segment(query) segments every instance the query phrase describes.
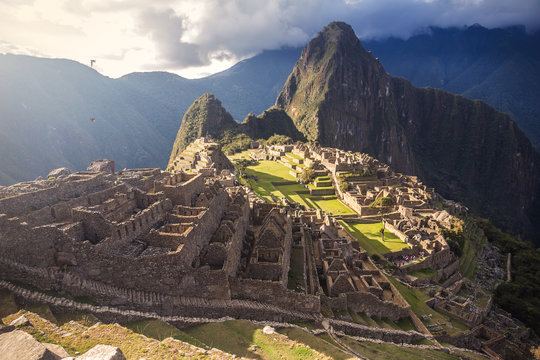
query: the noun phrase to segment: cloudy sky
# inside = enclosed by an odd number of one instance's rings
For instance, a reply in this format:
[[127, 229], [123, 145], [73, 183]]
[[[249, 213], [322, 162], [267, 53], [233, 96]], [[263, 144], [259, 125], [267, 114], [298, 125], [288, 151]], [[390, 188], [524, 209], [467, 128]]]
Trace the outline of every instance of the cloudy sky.
[[69, 58], [89, 65], [91, 59], [96, 59], [95, 68], [103, 74], [112, 77], [118, 77], [130, 72], [159, 70], [173, 72], [189, 78], [199, 77], [225, 69], [242, 59], [256, 54], [265, 49], [275, 49], [284, 46], [302, 46], [324, 26], [335, 19], [350, 23], [360, 38], [378, 38], [392, 35], [404, 38], [429, 26], [463, 26], [478, 23], [489, 28], [519, 24], [525, 25], [530, 31], [540, 28], [540, 0], [0, 0], [0, 53], [15, 53], [58, 58]]

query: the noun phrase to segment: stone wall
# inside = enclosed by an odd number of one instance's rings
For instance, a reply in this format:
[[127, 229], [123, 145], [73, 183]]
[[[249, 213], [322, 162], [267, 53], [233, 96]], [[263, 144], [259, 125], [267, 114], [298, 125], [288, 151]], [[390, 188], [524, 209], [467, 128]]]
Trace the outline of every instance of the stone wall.
[[[6, 215], [0, 215], [0, 255], [33, 266], [44, 268], [59, 266], [58, 259], [60, 254], [71, 271], [87, 279], [123, 287], [175, 295], [202, 296], [223, 298], [229, 296], [226, 283], [226, 275], [221, 276], [222, 283], [215, 281], [206, 274], [198, 275], [191, 274], [194, 270], [191, 265], [194, 258], [208, 241], [219, 224], [229, 197], [223, 190], [212, 199], [211, 205], [201, 218], [201, 222], [191, 233], [191, 239], [177, 252], [135, 258], [118, 256], [111, 252], [111, 248], [117, 248], [114, 242], [123, 238], [123, 232], [119, 238], [108, 238], [97, 245], [86, 242], [75, 241], [58, 228], [51, 226], [32, 227], [15, 219], [8, 219]], [[11, 274], [13, 280], [29, 283], [33, 280], [21, 274]], [[51, 284], [38, 282], [34, 285], [44, 289], [51, 289]], [[152, 208], [148, 208], [148, 216], [152, 218]], [[209, 285], [204, 282], [209, 281]]]
[[161, 192], [162, 190], [167, 198], [171, 199], [173, 205], [185, 205], [190, 206], [194, 205], [194, 200], [196, 196], [204, 191], [205, 185], [205, 178], [203, 174], [198, 174], [194, 176], [188, 174], [181, 173], [172, 175], [173, 179], [174, 180], [163, 183], [164, 182], [155, 182], [155, 192]]
[[384, 317], [396, 321], [401, 318], [409, 316], [409, 306], [405, 307], [394, 302], [380, 300], [377, 296], [367, 292], [350, 292], [341, 294], [337, 297], [329, 297], [322, 295], [321, 298], [321, 302], [328, 304], [333, 310], [345, 310], [349, 309], [356, 312], [363, 312], [370, 316]]
[[27, 193], [24, 193], [13, 196], [0, 199], [0, 212], [13, 216], [39, 209], [67, 199], [76, 198], [95, 191], [103, 189], [113, 179], [112, 175], [99, 174], [83, 175], [73, 174], [62, 180], [50, 180], [56, 182], [52, 187]]
[[316, 313], [320, 312], [320, 300], [318, 296], [302, 294], [288, 289], [284, 287], [278, 282], [261, 280], [229, 278], [232, 297], [238, 299], [247, 299], [272, 304], [280, 307], [297, 311]]
[[343, 333], [355, 336], [367, 338], [372, 338], [388, 342], [393, 342], [399, 344], [402, 340], [406, 343], [412, 343], [425, 338], [425, 335], [415, 331], [405, 331], [370, 327], [358, 324], [355, 324], [339, 320], [328, 319], [330, 324], [334, 330], [343, 332]]

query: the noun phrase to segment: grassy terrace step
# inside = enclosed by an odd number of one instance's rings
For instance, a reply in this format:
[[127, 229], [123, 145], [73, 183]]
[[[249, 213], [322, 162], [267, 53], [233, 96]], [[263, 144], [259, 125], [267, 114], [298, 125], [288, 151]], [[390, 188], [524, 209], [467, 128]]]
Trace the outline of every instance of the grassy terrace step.
[[451, 335], [456, 335], [468, 330], [467, 326], [455, 320], [451, 320], [448, 316], [444, 315], [429, 307], [425, 302], [430, 297], [420, 289], [413, 287], [409, 288], [390, 276], [388, 278], [409, 304], [412, 310], [419, 318], [423, 315], [427, 315], [430, 316], [429, 320], [423, 324], [428, 325], [432, 325], [438, 323], [444, 323], [451, 322], [453, 327], [443, 326], [443, 328]]
[[329, 185], [330, 184], [329, 186], [318, 186], [314, 184], [311, 184], [311, 183], [307, 185], [309, 187], [307, 188], [314, 189], [322, 190], [325, 189], [333, 189], [333, 187], [330, 181]]
[[360, 246], [366, 250], [369, 255], [376, 254], [382, 255], [387, 253], [401, 250], [403, 247], [408, 248], [411, 247], [385, 228], [384, 239], [384, 243], [381, 238], [380, 230], [382, 227], [382, 222], [370, 224], [364, 224], [339, 220], [340, 223], [344, 228], [348, 232], [359, 241]]
[[417, 270], [409, 273], [409, 275], [416, 277], [419, 279], [424, 279], [432, 276], [436, 274], [436, 270], [430, 268], [426, 268], [426, 269]]
[[289, 174], [290, 169], [279, 162], [263, 160], [258, 165], [246, 167], [246, 174], [257, 177], [257, 181], [251, 179], [247, 179], [248, 185], [260, 196], [267, 201], [272, 202], [272, 196], [278, 200], [284, 195], [289, 201], [293, 201], [312, 209], [320, 209], [326, 212], [338, 215], [347, 214], [355, 214], [355, 212], [340, 202], [335, 195], [327, 196], [311, 196], [300, 192], [309, 191], [300, 184], [286, 185], [276, 185], [271, 184], [288, 181], [292, 181], [296, 182], [296, 178]]
[[298, 155], [291, 152], [289, 152], [285, 154], [287, 156], [291, 158], [294, 158], [300, 160], [304, 160], [304, 158]]
[[[225, 322], [206, 324], [196, 326], [184, 330], [184, 332], [193, 337], [210, 347], [214, 347], [239, 356], [262, 359], [332, 359], [331, 355], [323, 353], [322, 344], [320, 350], [306, 345], [279, 333], [267, 335], [262, 332], [262, 326], [251, 323], [247, 321], [235, 320]], [[310, 338], [312, 343], [318, 343], [315, 336], [304, 332], [303, 340]], [[333, 355], [339, 354], [339, 350], [336, 351]]]

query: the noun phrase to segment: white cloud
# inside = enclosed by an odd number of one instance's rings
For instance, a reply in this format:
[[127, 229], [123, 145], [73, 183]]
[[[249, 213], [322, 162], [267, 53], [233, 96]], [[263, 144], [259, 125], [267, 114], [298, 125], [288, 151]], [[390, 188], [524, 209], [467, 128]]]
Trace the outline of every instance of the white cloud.
[[540, 0], [386, 0], [192, 0], [46, 0], [0, 0], [0, 39], [4, 44], [1, 49], [6, 49], [8, 43], [14, 52], [24, 49], [54, 57], [70, 58], [85, 63], [95, 58], [101, 71], [106, 75], [119, 76], [129, 72], [151, 69], [172, 71], [190, 76], [219, 71], [248, 56], [254, 55], [264, 49], [274, 49], [284, 46], [302, 46], [324, 26], [335, 19], [350, 23], [360, 38], [368, 38], [390, 36], [407, 37], [419, 29], [429, 26], [461, 26], [479, 23], [487, 27], [521, 24], [537, 29], [540, 24]]

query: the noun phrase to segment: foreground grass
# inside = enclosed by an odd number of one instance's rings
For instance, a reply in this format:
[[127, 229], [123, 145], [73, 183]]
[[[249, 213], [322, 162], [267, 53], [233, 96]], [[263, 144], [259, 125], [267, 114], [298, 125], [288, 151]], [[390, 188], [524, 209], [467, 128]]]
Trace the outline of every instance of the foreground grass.
[[135, 332], [160, 341], [170, 337], [193, 345], [199, 347], [204, 348], [205, 344], [187, 334], [175, 327], [165, 322], [158, 320], [142, 320], [126, 324], [125, 327]]
[[169, 338], [164, 341], [160, 341], [143, 336], [117, 324], [97, 324], [89, 328], [78, 322], [72, 321], [59, 326], [31, 312], [21, 311], [5, 318], [6, 323], [24, 314], [30, 321], [32, 325], [19, 328], [30, 334], [41, 342], [57, 344], [61, 346], [71, 355], [75, 356], [84, 353], [99, 344], [116, 346], [123, 352], [127, 359], [139, 359], [143, 358], [149, 360], [182, 359], [198, 359], [227, 358], [231, 357], [220, 353], [208, 353], [202, 349], [198, 349], [188, 344]]
[[414, 360], [422, 360], [426, 359], [431, 360], [449, 360], [458, 359], [460, 358], [447, 354], [442, 351], [428, 349], [414, 348], [409, 348], [395, 344], [385, 343], [378, 343], [366, 341], [355, 341], [347, 337], [343, 337], [341, 340], [359, 354], [373, 360], [401, 359]]
[[330, 357], [306, 345], [289, 338], [279, 333], [268, 335], [264, 334], [259, 326], [247, 321], [236, 320], [226, 321], [227, 322], [213, 323], [200, 325], [183, 330], [188, 334], [209, 346], [214, 347], [239, 356], [261, 359], [330, 359]]
[[409, 248], [409, 245], [405, 243], [392, 233], [385, 229], [384, 236], [385, 241], [383, 242], [381, 238], [380, 230], [382, 227], [382, 222], [367, 224], [348, 222], [341, 220], [339, 221], [346, 231], [347, 231], [359, 241], [360, 246], [366, 250], [369, 255], [376, 254], [384, 254], [401, 250], [403, 248]]
[[308, 333], [300, 329], [296, 328], [284, 328], [279, 330], [279, 333], [285, 335], [290, 339], [307, 345], [311, 348], [332, 358], [332, 359], [338, 359], [336, 360], [355, 359], [349, 355], [345, 353], [337, 346], [329, 342], [322, 338]]

